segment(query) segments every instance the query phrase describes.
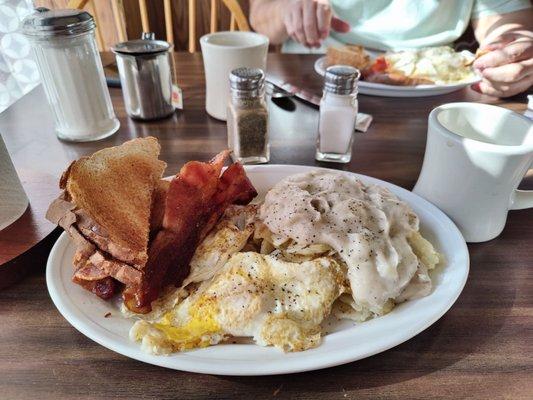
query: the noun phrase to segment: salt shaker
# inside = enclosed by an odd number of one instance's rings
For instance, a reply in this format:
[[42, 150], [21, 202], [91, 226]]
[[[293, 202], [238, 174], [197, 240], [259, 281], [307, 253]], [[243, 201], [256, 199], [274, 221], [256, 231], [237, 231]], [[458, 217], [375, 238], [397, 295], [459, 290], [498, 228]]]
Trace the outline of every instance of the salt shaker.
[[119, 129], [119, 121], [115, 116], [105, 78], [101, 61], [95, 41], [95, 22], [90, 14], [81, 10], [49, 10], [45, 8], [38, 8], [35, 13], [25, 18], [23, 22], [23, 32], [30, 40], [41, 76], [45, 93], [54, 115], [57, 136], [61, 139], [69, 141], [92, 141], [108, 137]]
[[231, 99], [228, 105], [227, 116], [228, 145], [232, 152], [233, 159], [244, 164], [268, 163], [270, 157], [269, 152], [269, 134], [268, 111], [265, 99], [265, 76], [262, 70], [257, 68], [238, 68], [231, 71], [230, 76]]
[[317, 144], [315, 158], [320, 161], [347, 163], [351, 160], [352, 146], [358, 109], [357, 92], [357, 84], [360, 74], [357, 69], [349, 66], [337, 65], [326, 68], [325, 80], [322, 98], [320, 102], [320, 109]]

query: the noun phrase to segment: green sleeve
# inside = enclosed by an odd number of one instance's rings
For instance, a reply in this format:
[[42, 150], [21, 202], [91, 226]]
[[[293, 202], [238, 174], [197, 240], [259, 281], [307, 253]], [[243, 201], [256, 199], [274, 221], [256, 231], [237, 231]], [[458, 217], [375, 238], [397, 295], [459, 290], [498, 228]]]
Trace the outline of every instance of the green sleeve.
[[478, 18], [499, 14], [504, 14], [524, 9], [527, 9], [531, 7], [531, 3], [530, 0], [475, 0], [472, 11], [471, 16], [472, 19], [480, 19]]

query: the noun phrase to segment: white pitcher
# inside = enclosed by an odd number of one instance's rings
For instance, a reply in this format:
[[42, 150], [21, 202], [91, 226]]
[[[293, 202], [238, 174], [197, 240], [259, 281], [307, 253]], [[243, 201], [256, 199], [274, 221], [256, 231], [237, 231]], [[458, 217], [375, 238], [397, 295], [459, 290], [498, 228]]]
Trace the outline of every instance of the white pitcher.
[[528, 118], [506, 109], [490, 105], [471, 103], [449, 103], [433, 109], [429, 116], [427, 144], [422, 170], [413, 191], [434, 204], [446, 213], [457, 225], [467, 242], [483, 242], [497, 237], [504, 228], [508, 211], [533, 207], [533, 191], [517, 190], [518, 185], [532, 164], [533, 158], [533, 123]]
[[0, 135], [0, 231], [18, 219], [25, 211], [28, 205], [28, 199], [25, 193], [4, 143]]

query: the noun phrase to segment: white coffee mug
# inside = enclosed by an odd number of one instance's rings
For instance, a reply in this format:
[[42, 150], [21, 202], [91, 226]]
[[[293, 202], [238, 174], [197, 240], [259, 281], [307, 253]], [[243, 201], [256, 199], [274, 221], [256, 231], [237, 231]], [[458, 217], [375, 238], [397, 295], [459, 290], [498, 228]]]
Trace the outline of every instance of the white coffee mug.
[[266, 36], [251, 32], [226, 31], [203, 35], [200, 40], [204, 64], [206, 84], [206, 110], [209, 115], [220, 120], [226, 121], [227, 107], [230, 89], [229, 84], [229, 74], [233, 69], [241, 67], [260, 68], [265, 72], [269, 41]]
[[532, 164], [533, 158], [533, 124], [528, 118], [506, 109], [490, 105], [471, 103], [450, 103], [438, 107], [432, 110], [429, 116], [427, 141], [422, 170], [413, 191], [433, 203], [447, 214], [457, 225], [467, 242], [483, 242], [497, 237], [504, 228], [508, 211], [533, 207], [533, 191], [525, 191], [517, 190], [518, 185]]
[[8, 152], [0, 135], [0, 230], [1, 230], [13, 223], [24, 213], [28, 205], [28, 199], [16, 172]]

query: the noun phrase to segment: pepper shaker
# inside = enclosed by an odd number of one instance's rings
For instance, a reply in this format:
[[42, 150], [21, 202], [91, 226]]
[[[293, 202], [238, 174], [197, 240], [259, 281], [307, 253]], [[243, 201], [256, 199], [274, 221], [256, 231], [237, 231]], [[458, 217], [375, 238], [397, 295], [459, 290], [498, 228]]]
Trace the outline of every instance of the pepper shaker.
[[268, 163], [270, 157], [269, 152], [269, 134], [268, 111], [265, 99], [265, 76], [262, 70], [257, 68], [238, 68], [231, 71], [230, 78], [231, 97], [227, 111], [227, 123], [228, 145], [232, 152], [233, 159], [244, 164]]
[[320, 112], [316, 153], [315, 158], [320, 161], [347, 163], [351, 160], [352, 146], [358, 109], [357, 92], [357, 84], [360, 74], [357, 69], [349, 66], [338, 65], [328, 67], [325, 74], [323, 96], [320, 102]]

